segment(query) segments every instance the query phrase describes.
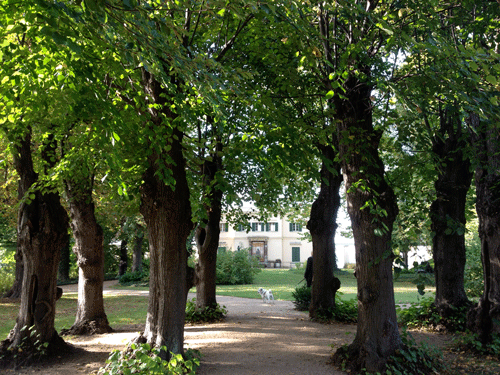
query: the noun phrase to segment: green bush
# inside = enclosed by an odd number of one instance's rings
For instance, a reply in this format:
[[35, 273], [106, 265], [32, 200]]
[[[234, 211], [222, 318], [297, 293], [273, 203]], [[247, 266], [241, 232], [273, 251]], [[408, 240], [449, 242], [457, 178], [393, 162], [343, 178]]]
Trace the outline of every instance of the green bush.
[[10, 265], [6, 265], [8, 266], [0, 266], [0, 296], [1, 296], [9, 290], [12, 286], [14, 282], [15, 277], [14, 273], [14, 269], [15, 268]]
[[484, 356], [494, 356], [500, 359], [500, 335], [495, 333], [492, 334], [492, 339], [490, 343], [484, 344], [482, 343], [477, 334], [468, 332], [459, 338], [454, 342], [454, 348], [461, 352], [472, 352], [472, 353]]
[[[378, 372], [376, 374], [368, 373], [365, 368], [361, 370], [360, 374], [367, 375], [427, 375], [440, 374], [445, 369], [445, 365], [441, 359], [442, 355], [438, 350], [430, 348], [425, 344], [417, 345], [414, 339], [404, 328], [401, 337], [402, 345], [388, 360], [386, 364], [386, 368], [382, 373]], [[343, 345], [337, 351], [335, 355], [335, 363], [343, 371], [347, 370], [349, 359], [349, 345]]]
[[295, 288], [295, 291], [292, 292], [292, 297], [294, 298], [293, 302], [295, 306], [295, 309], [301, 311], [308, 311], [311, 300], [311, 288], [304, 284], [304, 285]]
[[217, 256], [216, 275], [216, 283], [219, 285], [231, 285], [252, 284], [256, 273], [261, 272], [261, 269], [259, 268], [258, 259], [249, 255], [248, 249], [242, 249], [237, 251], [220, 251]]
[[[132, 344], [128, 350], [122, 352], [115, 350], [106, 361], [106, 367], [99, 370], [98, 374], [105, 375], [139, 374], [139, 375], [166, 374], [166, 375], [173, 374], [177, 375], [184, 374], [194, 374], [200, 363], [199, 358], [199, 351], [187, 350], [184, 356], [171, 353], [171, 357], [169, 361], [163, 360], [160, 356], [160, 350], [156, 348], [151, 348], [150, 344]], [[166, 347], [162, 346], [161, 351], [166, 351]]]
[[194, 297], [192, 300], [188, 300], [186, 306], [186, 316], [185, 321], [191, 323], [210, 323], [220, 321], [224, 319], [227, 313], [225, 306], [220, 307], [219, 303], [212, 307], [208, 307], [202, 310], [196, 308], [196, 300]]
[[[343, 293], [337, 292], [335, 296], [335, 309], [329, 309], [326, 311], [322, 311], [318, 313], [318, 321], [327, 322], [331, 321], [349, 323], [356, 323], [358, 314], [357, 305], [357, 301], [353, 299], [344, 302], [341, 298]], [[311, 288], [304, 285], [296, 288], [292, 294], [294, 301], [295, 309], [301, 311], [308, 311], [311, 300]]]
[[142, 269], [144, 270], [132, 272], [128, 272], [119, 277], [119, 283], [122, 285], [128, 285], [140, 283], [147, 283], [149, 280], [149, 274], [148, 270]]
[[445, 327], [449, 332], [464, 332], [466, 329], [467, 320], [466, 315], [471, 306], [465, 306], [458, 308], [452, 308], [452, 312], [448, 317], [444, 318], [440, 316], [435, 306], [433, 298], [424, 298], [417, 304], [412, 304], [410, 307], [402, 309], [398, 308], [398, 319], [400, 323], [408, 327], [424, 327], [436, 329], [439, 326]]
[[417, 345], [412, 336], [404, 329], [401, 336], [403, 347], [397, 350], [395, 354], [388, 359], [386, 374], [396, 375], [413, 374], [417, 375], [438, 374], [444, 369], [444, 364], [441, 360], [442, 355], [438, 350], [429, 348], [425, 343]]

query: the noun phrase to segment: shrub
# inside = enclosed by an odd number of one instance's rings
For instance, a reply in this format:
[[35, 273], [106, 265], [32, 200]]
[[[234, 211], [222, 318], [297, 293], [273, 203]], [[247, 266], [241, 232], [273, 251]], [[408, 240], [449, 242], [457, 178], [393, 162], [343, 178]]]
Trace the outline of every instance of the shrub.
[[[343, 293], [337, 292], [335, 296], [335, 309], [329, 309], [325, 311], [321, 311], [317, 313], [318, 318], [316, 319], [322, 322], [329, 322], [331, 321], [349, 323], [356, 323], [358, 314], [357, 305], [357, 301], [353, 299], [346, 301], [340, 300]], [[304, 285], [299, 288], [298, 286], [292, 294], [294, 301], [295, 309], [301, 311], [308, 311], [311, 300], [311, 288]]]
[[404, 329], [401, 336], [403, 347], [397, 350], [395, 354], [388, 359], [386, 374], [419, 374], [423, 375], [440, 373], [444, 369], [444, 365], [440, 358], [442, 357], [441, 353], [437, 350], [431, 349], [424, 343], [417, 345], [412, 336]]
[[14, 273], [14, 269], [15, 268], [10, 265], [6, 265], [8, 266], [0, 266], [0, 296], [1, 296], [7, 292], [12, 286], [14, 282], [15, 277]]
[[468, 332], [454, 342], [454, 348], [461, 352], [471, 352], [475, 354], [486, 356], [494, 356], [500, 359], [500, 335], [496, 333], [493, 333], [491, 342], [484, 344], [482, 343], [477, 334]]
[[[445, 368], [443, 361], [441, 359], [442, 355], [437, 349], [431, 349], [425, 344], [417, 345], [411, 336], [404, 328], [401, 337], [402, 343], [402, 347], [396, 350], [395, 354], [390, 357], [386, 364], [386, 370], [381, 373], [377, 371], [377, 375], [405, 375], [409, 374], [416, 375], [428, 375], [441, 373]], [[341, 370], [346, 370], [348, 365], [349, 357], [349, 345], [344, 345], [337, 350], [335, 364], [339, 366]], [[367, 372], [363, 368], [360, 374], [367, 375], [375, 375]]]
[[[105, 375], [137, 374], [141, 375], [160, 374], [194, 374], [200, 363], [199, 358], [199, 352], [194, 350], [187, 350], [184, 357], [179, 354], [175, 354], [171, 353], [171, 357], [169, 361], [164, 360], [160, 357], [160, 349], [153, 348], [148, 344], [132, 344], [128, 350], [122, 352], [115, 350], [106, 361], [106, 367], [99, 370], [98, 374]], [[166, 351], [166, 347], [162, 346], [161, 351]]]
[[148, 272], [144, 270], [140, 270], [142, 271], [128, 272], [119, 277], [119, 280], [120, 284], [125, 285], [129, 285], [133, 284], [138, 283], [148, 282], [149, 278], [149, 272]]
[[220, 307], [219, 303], [212, 307], [208, 307], [202, 310], [197, 309], [195, 301], [197, 300], [193, 298], [192, 300], [188, 300], [186, 306], [186, 316], [185, 321], [191, 323], [208, 323], [220, 321], [224, 319], [227, 313], [225, 306]]
[[304, 285], [295, 288], [295, 291], [292, 292], [292, 296], [294, 299], [293, 304], [294, 302], [295, 308], [296, 310], [303, 311], [308, 311], [311, 300], [311, 288], [304, 284]]
[[237, 251], [222, 251], [217, 255], [216, 276], [216, 283], [219, 285], [229, 285], [252, 284], [254, 280], [255, 274], [261, 271], [258, 262], [258, 258], [249, 256], [248, 249], [242, 249]]
[[462, 332], [466, 330], [466, 326], [467, 320], [466, 315], [471, 306], [465, 306], [457, 308], [452, 308], [451, 313], [445, 318], [440, 316], [435, 306], [433, 298], [424, 298], [417, 304], [412, 304], [410, 307], [402, 309], [398, 309], [398, 319], [401, 325], [402, 324], [409, 327], [426, 327], [434, 329], [440, 326], [444, 327], [451, 332]]

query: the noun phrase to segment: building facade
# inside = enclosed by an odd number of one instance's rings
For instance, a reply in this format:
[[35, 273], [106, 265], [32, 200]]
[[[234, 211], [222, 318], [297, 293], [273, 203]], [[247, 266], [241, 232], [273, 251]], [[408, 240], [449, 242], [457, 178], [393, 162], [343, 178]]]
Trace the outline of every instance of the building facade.
[[283, 267], [288, 268], [304, 263], [312, 253], [312, 244], [309, 240], [304, 238], [304, 234], [308, 232], [301, 224], [287, 221], [286, 218], [273, 217], [267, 222], [260, 222], [254, 221], [249, 223], [250, 229], [247, 233], [248, 227], [241, 225], [234, 227], [225, 221], [221, 222], [221, 228], [219, 244], [219, 248], [230, 250], [235, 250], [248, 248], [251, 255], [255, 255], [259, 258], [260, 262], [268, 267], [275, 268]]

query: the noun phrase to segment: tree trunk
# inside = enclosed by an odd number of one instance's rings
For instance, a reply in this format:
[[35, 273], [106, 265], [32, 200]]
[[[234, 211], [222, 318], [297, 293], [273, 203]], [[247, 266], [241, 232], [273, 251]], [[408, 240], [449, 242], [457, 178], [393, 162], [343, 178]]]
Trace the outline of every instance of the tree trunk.
[[119, 269], [118, 276], [122, 276], [127, 272], [128, 264], [128, 248], [127, 250], [128, 240], [124, 238], [121, 242], [120, 247], [120, 256]]
[[222, 148], [222, 144], [219, 140], [215, 150], [211, 155], [211, 160], [204, 163], [202, 167], [203, 186], [206, 190], [202, 199], [207, 202], [204, 206], [207, 217], [196, 229], [195, 236], [198, 249], [199, 258], [196, 267], [196, 305], [198, 309], [202, 310], [206, 308], [216, 306], [216, 263], [219, 244], [223, 192], [215, 182], [217, 173], [222, 172], [222, 159], [220, 155]]
[[[348, 210], [351, 220], [355, 243], [358, 292], [358, 322], [356, 336], [353, 343], [346, 349], [339, 349], [335, 355], [336, 362], [348, 355], [347, 367], [355, 372], [365, 368], [367, 372], [383, 372], [388, 358], [402, 345], [397, 323], [394, 296], [392, 272], [393, 255], [391, 247], [391, 236], [393, 224], [398, 212], [396, 198], [393, 191], [384, 179], [384, 166], [378, 155], [378, 149], [381, 133], [373, 128], [371, 96], [371, 88], [363, 81], [351, 76], [344, 84], [345, 91], [344, 97], [334, 96], [340, 150], [339, 154], [346, 185], [348, 205]], [[365, 66], [358, 66], [359, 70], [370, 77], [370, 69]]]
[[134, 241], [133, 255], [132, 260], [132, 267], [131, 272], [138, 272], [142, 271], [142, 267], [143, 251], [142, 251], [144, 239], [144, 235], [143, 228], [137, 224], [136, 229], [136, 233]]
[[325, 146], [319, 147], [324, 159], [322, 164], [321, 175], [321, 189], [318, 197], [312, 205], [310, 219], [307, 224], [307, 228], [311, 233], [313, 245], [313, 280], [311, 294], [311, 303], [309, 309], [310, 317], [314, 319], [320, 316], [330, 317], [335, 306], [335, 295], [340, 286], [340, 280], [333, 275], [333, 271], [336, 267], [335, 259], [335, 234], [337, 226], [336, 220], [340, 202], [339, 190], [342, 182], [342, 176], [339, 162], [334, 162], [338, 152], [332, 147], [338, 147], [338, 141], [331, 146]]
[[472, 178], [469, 159], [465, 157], [463, 151], [466, 144], [462, 130], [462, 124], [458, 113], [451, 109], [440, 111], [440, 128], [439, 133], [433, 140], [433, 152], [436, 157], [436, 166], [438, 173], [438, 178], [435, 183], [436, 197], [430, 208], [431, 228], [434, 233], [433, 244], [434, 267], [436, 286], [435, 304], [440, 315], [446, 317], [457, 307], [465, 306], [470, 304], [464, 289], [464, 274], [466, 259], [465, 236], [465, 220], [466, 198]]
[[[15, 148], [14, 162], [20, 179], [20, 193], [28, 193], [29, 197], [20, 204], [18, 220], [18, 244], [22, 252], [24, 261], [24, 274], [20, 309], [15, 326], [7, 339], [8, 344], [13, 348], [25, 342], [38, 340], [43, 343], [49, 343], [48, 349], [51, 354], [65, 342], [60, 338], [54, 328], [55, 306], [57, 298], [57, 273], [61, 248], [67, 245], [69, 238], [68, 231], [69, 227], [67, 214], [60, 202], [60, 196], [56, 193], [43, 193], [39, 191], [27, 192], [39, 179], [34, 169], [31, 153], [31, 135], [30, 130]], [[48, 143], [43, 146], [42, 157], [47, 169], [53, 166], [55, 146], [54, 140], [49, 137]], [[31, 336], [29, 330], [22, 327], [33, 327], [37, 335]]]
[[70, 264], [70, 247], [68, 242], [68, 245], [62, 248], [61, 250], [60, 261], [58, 269], [58, 275], [59, 281], [64, 281], [69, 280]]
[[187, 290], [187, 254], [186, 241], [192, 229], [190, 198], [182, 146], [183, 133], [180, 129], [173, 127], [172, 123], [176, 116], [170, 112], [170, 107], [166, 102], [168, 95], [155, 78], [143, 69], [143, 82], [145, 89], [151, 100], [161, 108], [161, 114], [154, 108], [150, 109], [151, 117], [148, 125], [154, 133], [168, 134], [167, 136], [154, 140], [157, 144], [150, 144], [151, 154], [148, 158], [148, 168], [142, 177], [144, 182], [141, 188], [141, 211], [147, 225], [150, 254], [150, 294], [147, 321], [143, 338], [154, 347], [166, 346], [166, 351], [160, 355], [165, 359], [170, 359], [170, 352], [183, 355], [185, 313]]
[[78, 302], [75, 322], [69, 330], [65, 330], [64, 334], [78, 335], [108, 333], [112, 331], [105, 312], [103, 294], [104, 268], [103, 230], [96, 220], [94, 204], [92, 199], [93, 179], [91, 175], [66, 181], [66, 192], [68, 196], [72, 228], [75, 241], [74, 251], [77, 256], [77, 263], [79, 267]]
[[468, 325], [470, 330], [477, 333], [483, 344], [491, 343], [495, 334], [500, 334], [500, 188], [500, 137], [498, 133], [498, 128], [486, 129], [487, 124], [480, 124], [479, 116], [473, 115], [470, 119], [471, 124], [475, 131], [472, 137], [472, 141], [478, 158], [478, 166], [476, 170], [476, 209], [479, 221], [479, 234], [481, 242], [481, 249], [484, 277], [484, 292], [477, 306], [468, 313]]

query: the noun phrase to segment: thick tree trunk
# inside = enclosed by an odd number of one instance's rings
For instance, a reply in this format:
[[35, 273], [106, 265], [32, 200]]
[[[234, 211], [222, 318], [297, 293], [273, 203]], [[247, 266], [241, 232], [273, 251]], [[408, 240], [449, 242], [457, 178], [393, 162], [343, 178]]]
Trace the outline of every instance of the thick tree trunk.
[[[43, 343], [49, 343], [48, 349], [50, 353], [65, 343], [58, 335], [54, 328], [55, 306], [57, 298], [57, 273], [61, 248], [67, 245], [69, 239], [68, 232], [69, 227], [67, 214], [60, 202], [60, 196], [56, 193], [49, 193], [43, 194], [38, 191], [29, 193], [29, 199], [22, 202], [19, 209], [18, 226], [18, 244], [22, 252], [24, 261], [24, 274], [20, 309], [15, 326], [6, 341], [10, 347], [19, 346], [22, 342], [39, 340]], [[31, 154], [31, 133], [27, 134], [16, 147], [16, 154], [14, 158], [16, 169], [21, 180], [20, 185], [20, 191], [26, 193], [37, 181], [38, 177], [34, 170]], [[54, 157], [54, 143], [49, 143], [44, 146], [42, 157], [48, 168], [54, 164], [49, 160]], [[22, 327], [33, 327], [36, 332], [36, 336], [30, 336], [30, 331]]]
[[78, 335], [108, 333], [112, 331], [105, 312], [103, 295], [104, 265], [103, 231], [96, 219], [94, 205], [92, 198], [93, 182], [93, 177], [86, 175], [83, 179], [66, 180], [66, 192], [68, 196], [72, 229], [75, 242], [74, 251], [77, 256], [77, 263], [79, 267], [78, 302], [75, 322], [69, 330], [64, 331], [64, 334]]
[[435, 303], [440, 315], [444, 317], [448, 316], [454, 308], [470, 304], [465, 292], [464, 283], [464, 274], [466, 259], [465, 236], [465, 220], [466, 198], [472, 178], [469, 159], [464, 156], [464, 147], [466, 143], [461, 129], [462, 125], [458, 113], [450, 109], [440, 112], [440, 131], [433, 141], [433, 151], [436, 159], [438, 178], [435, 183], [436, 199], [432, 204], [430, 210], [431, 228], [434, 233], [433, 244], [434, 267], [436, 286], [436, 292]]
[[[340, 159], [345, 178], [349, 213], [351, 220], [355, 243], [358, 292], [358, 322], [356, 336], [353, 343], [346, 349], [339, 349], [335, 355], [337, 361], [348, 354], [348, 367], [355, 372], [365, 368], [367, 372], [382, 372], [385, 368], [387, 360], [402, 344], [398, 329], [395, 306], [392, 273], [393, 254], [391, 247], [391, 236], [393, 224], [398, 212], [396, 197], [384, 178], [384, 166], [378, 155], [378, 148], [381, 132], [373, 128], [371, 96], [371, 87], [354, 77], [350, 77], [344, 84], [346, 91], [343, 98], [334, 97], [340, 149]], [[370, 70], [362, 65], [360, 68], [369, 78]]]
[[334, 142], [333, 146], [322, 146], [320, 150], [324, 158], [321, 171], [321, 189], [318, 197], [312, 206], [310, 217], [307, 227], [311, 234], [313, 245], [313, 279], [309, 312], [311, 318], [326, 317], [330, 316], [335, 306], [335, 295], [340, 286], [340, 280], [333, 275], [333, 271], [336, 267], [335, 248], [334, 238], [337, 226], [336, 220], [340, 202], [339, 190], [342, 182], [341, 165], [335, 161], [338, 152], [332, 147], [338, 147], [338, 142]]
[[484, 277], [484, 291], [478, 305], [468, 313], [468, 324], [470, 331], [478, 333], [482, 344], [492, 343], [493, 334], [500, 334], [500, 189], [500, 137], [498, 133], [498, 128], [486, 129], [487, 124], [481, 124], [478, 116], [473, 115], [470, 119], [471, 124], [475, 130], [472, 140], [479, 162], [476, 171], [476, 209], [479, 220], [479, 234], [481, 241], [481, 249]]
[[204, 206], [207, 218], [200, 223], [196, 229], [195, 236], [198, 249], [199, 258], [196, 267], [196, 305], [198, 309], [203, 309], [216, 306], [216, 265], [220, 234], [220, 225], [222, 206], [222, 199], [223, 193], [214, 182], [216, 178], [216, 174], [222, 172], [222, 162], [220, 154], [222, 150], [222, 143], [218, 141], [216, 149], [212, 154], [211, 160], [204, 163], [202, 169], [203, 185], [206, 191], [203, 195], [203, 199], [207, 202]]
[[124, 238], [121, 242], [120, 247], [120, 256], [119, 269], [118, 276], [122, 276], [127, 272], [128, 264], [128, 250], [127, 245], [128, 247], [128, 240]]
[[156, 146], [151, 144], [152, 153], [148, 158], [149, 167], [143, 175], [144, 182], [141, 188], [141, 205], [140, 210], [147, 224], [150, 255], [150, 294], [147, 320], [143, 339], [152, 345], [157, 347], [166, 346], [166, 352], [162, 352], [162, 357], [168, 359], [171, 352], [183, 355], [185, 313], [187, 290], [187, 254], [186, 241], [192, 229], [190, 197], [186, 174], [182, 144], [183, 134], [181, 130], [173, 127], [172, 122], [176, 116], [169, 111], [170, 106], [166, 102], [167, 94], [156, 79], [143, 69], [143, 81], [145, 89], [152, 101], [161, 107], [161, 114], [152, 108], [149, 125], [154, 133], [168, 135], [156, 141]]
[[144, 236], [143, 228], [137, 224], [135, 239], [134, 240], [134, 244], [132, 261], [132, 265], [131, 272], [137, 272], [142, 271], [143, 248]]

